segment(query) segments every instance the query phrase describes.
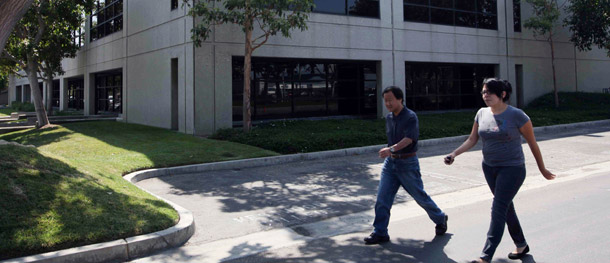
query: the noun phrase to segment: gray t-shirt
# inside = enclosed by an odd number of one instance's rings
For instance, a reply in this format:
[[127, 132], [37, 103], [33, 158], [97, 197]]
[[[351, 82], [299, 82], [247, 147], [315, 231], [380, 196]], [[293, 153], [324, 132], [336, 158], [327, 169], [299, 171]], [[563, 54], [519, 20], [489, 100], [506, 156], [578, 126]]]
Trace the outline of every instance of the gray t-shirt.
[[505, 111], [495, 116], [489, 107], [481, 108], [477, 113], [475, 117], [475, 122], [479, 124], [478, 133], [483, 143], [483, 163], [490, 166], [516, 166], [524, 164], [524, 156], [521, 144], [521, 135], [519, 129], [529, 121], [529, 117], [521, 110], [513, 107], [509, 105]]

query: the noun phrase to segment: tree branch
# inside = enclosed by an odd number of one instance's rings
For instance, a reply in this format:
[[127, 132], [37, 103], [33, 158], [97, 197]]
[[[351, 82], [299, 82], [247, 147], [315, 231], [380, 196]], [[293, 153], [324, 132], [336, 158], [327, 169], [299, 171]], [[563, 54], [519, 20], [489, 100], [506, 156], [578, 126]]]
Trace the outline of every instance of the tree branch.
[[[37, 9], [37, 13], [38, 23], [39, 25], [37, 33], [32, 44], [36, 46], [39, 44], [43, 36], [43, 34], [46, 29], [46, 25], [41, 15], [40, 5], [36, 7]], [[41, 1], [41, 5], [44, 4], [42, 3], [47, 1]]]
[[6, 51], [3, 51], [1, 54], [0, 58], [5, 58], [10, 60], [14, 62], [20, 66], [22, 68], [26, 67], [24, 63], [13, 56]]
[[[265, 40], [261, 42], [261, 43], [253, 47], [252, 50], [253, 51], [255, 50], [266, 43], [268, 41], [269, 37], [269, 33], [267, 33], [255, 39], [255, 41], [263, 37], [264, 35], [265, 39]], [[254, 44], [254, 41], [253, 42]]]

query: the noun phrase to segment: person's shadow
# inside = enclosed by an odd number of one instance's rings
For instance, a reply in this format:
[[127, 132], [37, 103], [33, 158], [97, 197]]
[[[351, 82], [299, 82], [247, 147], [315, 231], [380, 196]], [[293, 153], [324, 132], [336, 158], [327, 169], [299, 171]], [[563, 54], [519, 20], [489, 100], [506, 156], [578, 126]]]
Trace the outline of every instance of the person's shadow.
[[[534, 258], [531, 254], [527, 254], [522, 258], [520, 259], [521, 263], [536, 263], [535, 259]], [[492, 262], [497, 263], [512, 263], [519, 262], [515, 260], [501, 259], [499, 260], [495, 260]]]
[[401, 239], [382, 245], [386, 249], [395, 253], [399, 253], [411, 256], [419, 262], [451, 263], [457, 263], [457, 261], [449, 258], [444, 251], [444, 248], [448, 243], [452, 236], [452, 234], [448, 233], [441, 236], [435, 236], [431, 241], [427, 242], [420, 240]]

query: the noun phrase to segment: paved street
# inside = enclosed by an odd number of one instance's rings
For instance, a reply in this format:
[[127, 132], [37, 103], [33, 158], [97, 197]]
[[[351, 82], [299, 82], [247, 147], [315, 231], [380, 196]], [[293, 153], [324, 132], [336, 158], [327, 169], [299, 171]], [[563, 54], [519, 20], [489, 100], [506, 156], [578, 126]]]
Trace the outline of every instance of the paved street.
[[[478, 148], [459, 156], [453, 166], [442, 165], [442, 157], [459, 144], [455, 143], [420, 148], [419, 154], [425, 188], [450, 216], [450, 235], [434, 239], [433, 225], [401, 189], [393, 211], [390, 229], [392, 244], [381, 247], [363, 247], [360, 240], [371, 231], [372, 211], [382, 161], [374, 154], [291, 163], [267, 167], [167, 176], [140, 181], [137, 185], [193, 211], [197, 232], [184, 246], [141, 259], [134, 262], [214, 262], [230, 260], [260, 262], [334, 262], [344, 258], [346, 262], [391, 262], [396, 259], [405, 262], [459, 262], [476, 257], [480, 251], [488, 223], [491, 195], [485, 183], [480, 166], [481, 154]], [[546, 239], [551, 237], [553, 242], [581, 243], [587, 232], [574, 230], [573, 225], [594, 227], [608, 218], [608, 211], [587, 206], [586, 200], [601, 200], [595, 205], [604, 205], [608, 199], [608, 190], [590, 191], [582, 181], [597, 180], [592, 186], [610, 185], [596, 174], [602, 173], [610, 167], [610, 126], [567, 131], [536, 134], [548, 168], [560, 176], [555, 182], [545, 181], [537, 170], [534, 160], [525, 143], [528, 178], [516, 202], [519, 215], [524, 215], [523, 224], [527, 234], [531, 234], [530, 243], [536, 244], [536, 262], [574, 262], [581, 261], [556, 261]], [[505, 257], [511, 248], [507, 238], [498, 250], [498, 256]], [[560, 230], [566, 227], [573, 230], [567, 238]], [[593, 212], [601, 213], [586, 217], [586, 221], [579, 215]], [[583, 203], [569, 203], [570, 200], [583, 200]], [[570, 184], [578, 184], [582, 187], [572, 189]], [[579, 208], [572, 211], [565, 211], [567, 207]], [[556, 252], [565, 251], [569, 248], [557, 248]], [[599, 237], [603, 232], [591, 231]], [[242, 258], [260, 252], [264, 254]], [[580, 253], [587, 257], [595, 253]], [[436, 258], [444, 252], [446, 257]], [[581, 192], [589, 194], [580, 197]]]

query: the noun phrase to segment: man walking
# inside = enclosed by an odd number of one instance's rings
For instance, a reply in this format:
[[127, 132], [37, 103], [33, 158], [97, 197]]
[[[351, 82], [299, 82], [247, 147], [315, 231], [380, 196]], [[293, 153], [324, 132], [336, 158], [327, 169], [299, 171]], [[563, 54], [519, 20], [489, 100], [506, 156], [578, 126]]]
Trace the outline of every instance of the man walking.
[[447, 229], [447, 215], [439, 209], [435, 203], [425, 191], [421, 177], [418, 158], [416, 154], [419, 134], [418, 119], [414, 112], [403, 105], [403, 92], [399, 87], [391, 86], [384, 89], [383, 94], [385, 106], [390, 112], [386, 117], [386, 131], [388, 146], [379, 151], [379, 157], [385, 158], [380, 180], [375, 208], [374, 232], [364, 239], [365, 244], [377, 244], [390, 241], [387, 228], [389, 223], [390, 211], [399, 187], [402, 186], [427, 213], [429, 217], [436, 225], [436, 235], [444, 235]]

